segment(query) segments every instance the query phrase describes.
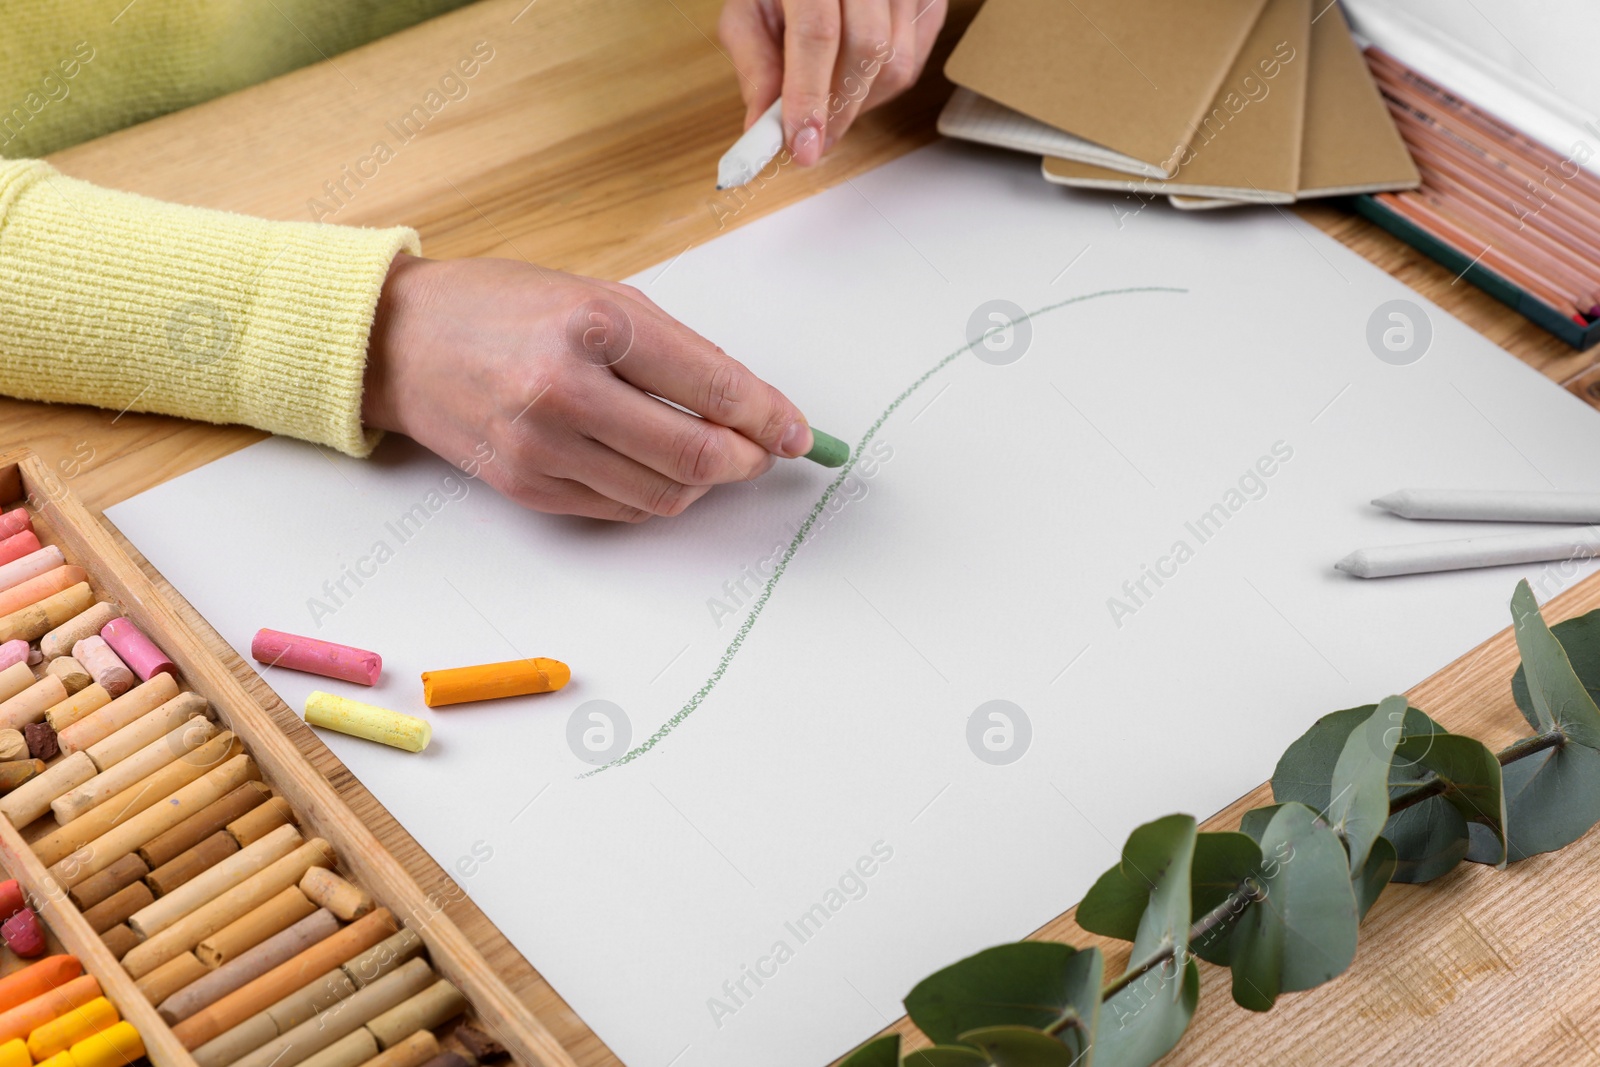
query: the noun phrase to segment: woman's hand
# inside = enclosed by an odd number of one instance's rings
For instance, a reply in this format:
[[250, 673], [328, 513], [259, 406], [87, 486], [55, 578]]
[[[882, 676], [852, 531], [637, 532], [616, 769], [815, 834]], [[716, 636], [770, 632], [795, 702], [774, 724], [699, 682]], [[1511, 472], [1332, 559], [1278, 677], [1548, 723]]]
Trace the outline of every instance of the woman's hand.
[[739, 74], [746, 107], [746, 129], [782, 94], [785, 141], [796, 163], [803, 167], [813, 165], [847, 130], [861, 112], [890, 100], [915, 83], [922, 71], [946, 14], [948, 0], [725, 0], [718, 31]]
[[[800, 457], [812, 448], [812, 435], [803, 416], [781, 393], [667, 314], [636, 289], [499, 259], [436, 261], [400, 255], [389, 271], [371, 336], [362, 415], [367, 425], [405, 434], [527, 507], [542, 511], [632, 522], [680, 513], [716, 484], [752, 479], [770, 469], [776, 457]], [[658, 396], [698, 413], [699, 418], [664, 403]]]

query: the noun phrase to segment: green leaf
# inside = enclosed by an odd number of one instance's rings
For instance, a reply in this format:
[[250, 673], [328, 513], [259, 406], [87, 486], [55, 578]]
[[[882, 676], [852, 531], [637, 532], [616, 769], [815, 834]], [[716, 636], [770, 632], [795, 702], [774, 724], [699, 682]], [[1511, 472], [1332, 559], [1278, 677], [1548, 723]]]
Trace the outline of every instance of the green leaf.
[[1352, 883], [1357, 902], [1358, 920], [1363, 919], [1383, 890], [1391, 880], [1396, 867], [1396, 853], [1394, 845], [1386, 838], [1380, 836], [1373, 844], [1363, 869]]
[[1488, 832], [1485, 854], [1477, 858], [1482, 862], [1504, 865], [1506, 821], [1506, 807], [1502, 783], [1502, 769], [1495, 754], [1475, 738], [1441, 732], [1405, 738], [1397, 748], [1397, 755], [1426, 770], [1424, 781], [1442, 780], [1445, 788], [1440, 797], [1466, 821], [1482, 825]]
[[856, 1049], [840, 1063], [839, 1067], [899, 1067], [900, 1034], [889, 1034], [870, 1041]]
[[[1508, 763], [1502, 770], [1506, 818], [1506, 861], [1515, 862], [1540, 853], [1557, 850], [1576, 841], [1600, 820], [1600, 752], [1578, 744], [1566, 743]], [[1483, 841], [1474, 841], [1476, 855], [1489, 863], [1499, 844], [1483, 834]]]
[[[1259, 875], [1262, 862], [1261, 850], [1255, 840], [1243, 833], [1201, 833], [1197, 835], [1191, 873], [1191, 912], [1196, 921], [1219, 906], [1249, 877]], [[1190, 950], [1202, 959], [1220, 966], [1228, 966], [1231, 954], [1229, 948], [1231, 930], [1243, 908], [1239, 906], [1233, 918], [1202, 936], [1191, 941]]]
[[1344, 972], [1355, 954], [1358, 918], [1356, 897], [1350, 882], [1348, 860], [1343, 843], [1335, 833], [1317, 821], [1316, 812], [1301, 804], [1286, 804], [1273, 817], [1261, 840], [1264, 861], [1261, 882], [1263, 898], [1249, 906], [1236, 925], [1232, 939], [1233, 992], [1236, 1002], [1250, 1010], [1269, 1010], [1280, 993], [1312, 988]]
[[[1561, 644], [1575, 673], [1592, 699], [1600, 698], [1600, 609], [1550, 626], [1550, 630]], [[1525, 669], [1519, 664], [1512, 680], [1512, 690], [1517, 706], [1534, 730], [1540, 729], [1529, 694]]]
[[960, 1046], [937, 1046], [908, 1052], [902, 1062], [901, 1067], [987, 1067], [991, 1062], [988, 1057], [972, 1048]]
[[1383, 829], [1383, 837], [1391, 841], [1397, 853], [1397, 865], [1391, 880], [1402, 883], [1424, 883], [1448, 873], [1467, 856], [1469, 849], [1468, 823], [1451, 803], [1441, 796], [1429, 798], [1392, 816]]
[[[1369, 719], [1379, 706], [1370, 704], [1333, 712], [1322, 717], [1284, 751], [1275, 769], [1272, 781], [1274, 799], [1279, 803], [1298, 802], [1320, 812], [1327, 809], [1333, 797], [1332, 781], [1337, 763], [1352, 733]], [[1422, 710], [1408, 706], [1400, 722], [1387, 724], [1397, 737], [1442, 731]], [[1410, 780], [1409, 769], [1399, 760], [1391, 764], [1389, 783], [1392, 788]]]
[[978, 1061], [992, 1064], [996, 1067], [1083, 1067], [1079, 1062], [1079, 1054], [1054, 1038], [1037, 1030], [1020, 1027], [995, 1027], [970, 1031], [961, 1035], [961, 1040], [980, 1050], [989, 1059]]
[[1198, 1003], [1200, 983], [1197, 965], [1190, 956], [1180, 972], [1174, 961], [1137, 978], [1102, 1004], [1099, 1026], [1095, 1030], [1093, 1051], [1095, 1067], [1149, 1067], [1171, 1050], [1183, 1036]]
[[1518, 583], [1511, 602], [1514, 634], [1521, 659], [1534, 722], [1540, 733], [1559, 728], [1571, 740], [1587, 748], [1600, 750], [1600, 711], [1583, 682], [1579, 680], [1561, 643], [1545, 624], [1528, 582], [1524, 580]]
[[[1153, 922], [1161, 927], [1188, 930], [1188, 880], [1196, 833], [1194, 818], [1175, 814], [1135, 828], [1124, 846], [1121, 863], [1105, 872], [1080, 902], [1075, 920], [1088, 931], [1135, 942], [1133, 957], [1136, 961], [1154, 953], [1137, 940], [1152, 921], [1150, 908], [1159, 892], [1162, 905]], [[1165, 942], [1152, 932], [1157, 950]], [[1181, 938], [1174, 934], [1172, 944], [1181, 943]]]
[[1331, 777], [1331, 797], [1322, 816], [1346, 843], [1350, 872], [1362, 872], [1369, 851], [1389, 816], [1388, 780], [1396, 745], [1400, 738], [1408, 706], [1404, 697], [1390, 696], [1382, 701], [1364, 721], [1354, 727], [1342, 747]]
[[954, 1044], [962, 1032], [996, 1026], [1024, 1026], [1042, 1030], [1057, 1027], [1065, 1020], [1075, 1020], [1091, 1033], [1099, 1007], [1104, 958], [1096, 947], [1077, 952], [1072, 946], [1054, 942], [1025, 941], [991, 947], [945, 968], [919, 982], [903, 1000], [910, 1018], [936, 1045]]
[[1272, 819], [1284, 805], [1279, 804], [1249, 810], [1241, 817], [1240, 832], [1248, 837], [1259, 845], [1264, 834]]

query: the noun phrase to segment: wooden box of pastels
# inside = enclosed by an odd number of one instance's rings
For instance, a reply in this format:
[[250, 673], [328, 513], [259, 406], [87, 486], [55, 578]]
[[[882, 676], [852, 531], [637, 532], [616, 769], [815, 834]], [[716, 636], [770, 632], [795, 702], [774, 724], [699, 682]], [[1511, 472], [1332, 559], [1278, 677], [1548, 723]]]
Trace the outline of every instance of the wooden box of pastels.
[[[466, 1067], [507, 1054], [528, 1065], [571, 1065], [559, 1045], [221, 664], [204, 648], [111, 537], [30, 452], [0, 456], [0, 838], [0, 862], [17, 881], [29, 908], [0, 932], [42, 918], [107, 1003], [100, 1020], [139, 1040], [51, 1049], [50, 1067], [122, 1067], [143, 1055], [158, 1067]], [[26, 1041], [0, 1045], [0, 1067], [30, 1067]], [[80, 992], [56, 994], [61, 1013], [84, 1013]], [[58, 981], [35, 975], [36, 994], [79, 977], [62, 969]], [[0, 1029], [16, 1007], [0, 977]]]

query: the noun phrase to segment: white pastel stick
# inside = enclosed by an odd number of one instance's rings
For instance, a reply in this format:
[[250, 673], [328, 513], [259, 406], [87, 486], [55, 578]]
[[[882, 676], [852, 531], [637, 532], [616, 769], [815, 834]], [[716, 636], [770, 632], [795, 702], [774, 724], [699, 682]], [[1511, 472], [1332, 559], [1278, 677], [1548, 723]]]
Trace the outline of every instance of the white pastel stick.
[[1589, 524], [1600, 523], [1600, 494], [1568, 492], [1495, 490], [1449, 490], [1412, 488], [1399, 490], [1371, 501], [1374, 505], [1401, 517], [1411, 519], [1479, 521], [1508, 521]]
[[1336, 569], [1360, 578], [1372, 578], [1600, 556], [1600, 526], [1536, 530], [1513, 534], [1367, 548], [1352, 552], [1334, 565]]
[[782, 124], [782, 98], [780, 97], [751, 126], [719, 160], [717, 188], [723, 190], [743, 186], [755, 178], [782, 149], [785, 141]]

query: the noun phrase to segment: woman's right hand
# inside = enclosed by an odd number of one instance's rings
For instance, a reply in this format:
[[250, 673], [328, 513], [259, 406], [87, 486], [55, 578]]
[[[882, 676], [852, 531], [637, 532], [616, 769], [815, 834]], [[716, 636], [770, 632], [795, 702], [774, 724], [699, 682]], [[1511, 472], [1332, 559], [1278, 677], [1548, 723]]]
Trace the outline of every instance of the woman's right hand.
[[777, 458], [801, 457], [812, 448], [812, 434], [801, 412], [775, 388], [661, 310], [637, 289], [499, 259], [430, 260], [403, 255], [396, 258], [385, 283], [369, 345], [362, 415], [367, 426], [406, 434], [462, 469], [471, 469], [507, 497], [539, 511], [631, 522], [678, 514], [718, 484], [753, 479], [769, 470]]

